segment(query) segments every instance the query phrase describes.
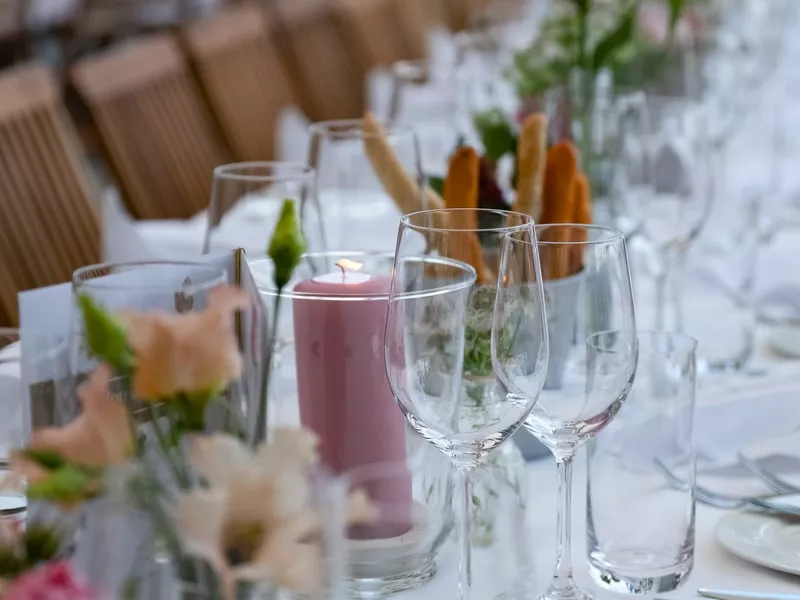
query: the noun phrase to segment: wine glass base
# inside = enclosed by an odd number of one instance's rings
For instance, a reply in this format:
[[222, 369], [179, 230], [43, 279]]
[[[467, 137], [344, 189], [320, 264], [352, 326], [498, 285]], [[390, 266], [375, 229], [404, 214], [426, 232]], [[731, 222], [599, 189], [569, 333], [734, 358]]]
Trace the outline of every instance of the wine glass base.
[[589, 593], [574, 586], [570, 587], [564, 588], [556, 588], [550, 587], [543, 593], [538, 596], [538, 600], [592, 600], [593, 596]]

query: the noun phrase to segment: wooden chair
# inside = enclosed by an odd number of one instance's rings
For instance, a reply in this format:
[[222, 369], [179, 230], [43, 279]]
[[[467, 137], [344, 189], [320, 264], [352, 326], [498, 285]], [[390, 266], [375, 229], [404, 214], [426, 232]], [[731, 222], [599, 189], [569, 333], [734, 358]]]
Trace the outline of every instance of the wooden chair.
[[97, 195], [87, 179], [76, 136], [63, 106], [55, 76], [47, 67], [37, 64], [28, 64], [0, 73], [0, 274], [0, 304], [5, 315], [15, 323], [18, 319], [17, 291], [69, 281], [75, 268], [100, 261], [100, 234]]
[[275, 156], [275, 127], [281, 110], [293, 100], [291, 86], [280, 62], [279, 54], [271, 41], [266, 17], [263, 11], [250, 3], [222, 11], [217, 15], [190, 25], [183, 29], [183, 38], [202, 85], [220, 123], [228, 144], [237, 161], [273, 160]]
[[363, 79], [371, 69], [381, 66], [389, 67], [395, 62], [407, 57], [404, 53], [404, 43], [398, 26], [397, 15], [394, 10], [394, 0], [335, 0], [333, 4], [341, 31], [340, 35], [349, 51], [350, 59], [359, 68], [359, 77]]
[[325, 0], [271, 0], [270, 13], [274, 18], [275, 39], [282, 61], [291, 81], [295, 95], [302, 110], [313, 121], [360, 117], [364, 110], [364, 82], [359, 77], [359, 69], [352, 63], [344, 44], [334, 8]]
[[228, 155], [219, 138], [219, 133], [175, 39], [170, 34], [157, 34], [122, 45], [102, 54], [79, 61], [72, 70], [72, 80], [75, 88], [87, 104], [95, 122], [109, 162], [118, 182], [128, 209], [134, 217], [144, 219], [187, 218], [206, 208], [209, 201], [213, 167], [228, 162]]

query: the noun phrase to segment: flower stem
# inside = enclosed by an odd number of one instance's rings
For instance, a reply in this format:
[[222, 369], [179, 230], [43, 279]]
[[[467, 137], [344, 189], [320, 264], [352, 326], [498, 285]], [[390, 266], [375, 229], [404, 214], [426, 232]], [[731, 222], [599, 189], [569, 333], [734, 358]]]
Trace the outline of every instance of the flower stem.
[[267, 409], [269, 390], [269, 382], [271, 377], [272, 365], [276, 347], [279, 315], [282, 288], [279, 287], [273, 306], [272, 324], [271, 328], [267, 325], [269, 329], [267, 354], [265, 358], [265, 364], [264, 371], [261, 381], [261, 387], [259, 397], [259, 404], [256, 419], [256, 429], [252, 445], [255, 446], [265, 441], [267, 437]]
[[150, 416], [153, 429], [165, 460], [178, 484], [179, 488], [186, 489], [190, 487], [190, 479], [184, 469], [174, 459], [172, 455], [173, 445], [169, 442], [158, 421], [159, 418], [151, 403], [147, 403], [148, 411]]

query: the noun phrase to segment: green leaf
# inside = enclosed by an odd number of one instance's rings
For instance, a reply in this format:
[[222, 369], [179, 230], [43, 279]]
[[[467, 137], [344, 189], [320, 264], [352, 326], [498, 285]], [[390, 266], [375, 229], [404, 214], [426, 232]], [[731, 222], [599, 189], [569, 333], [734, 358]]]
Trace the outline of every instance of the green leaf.
[[30, 459], [49, 470], [54, 470], [65, 466], [66, 462], [59, 453], [50, 450], [26, 448], [23, 453], [25, 457]]
[[49, 473], [45, 478], [29, 484], [27, 491], [28, 499], [43, 500], [65, 504], [74, 504], [82, 501], [97, 494], [100, 486], [98, 474], [92, 470], [83, 469], [74, 465], [67, 465]]
[[106, 363], [120, 374], [127, 374], [132, 371], [134, 364], [133, 352], [129, 344], [126, 330], [112, 315], [85, 293], [80, 293], [78, 297], [78, 304], [82, 313], [86, 335], [86, 340], [90, 354], [94, 357]]
[[290, 280], [293, 272], [299, 263], [306, 246], [305, 240], [300, 228], [296, 214], [294, 201], [290, 199], [285, 199], [280, 216], [268, 248], [267, 254], [273, 261], [275, 265], [275, 285], [280, 291]]
[[0, 579], [12, 580], [24, 572], [26, 568], [25, 560], [21, 554], [16, 548], [10, 547], [4, 547], [0, 549]]
[[669, 8], [669, 30], [671, 35], [681, 18], [687, 0], [667, 0]]
[[609, 64], [613, 59], [616, 53], [632, 40], [635, 32], [637, 9], [636, 5], [631, 5], [621, 16], [616, 26], [601, 39], [597, 44], [594, 50], [592, 61], [593, 71], [598, 71]]
[[442, 196], [444, 191], [444, 178], [440, 177], [432, 176], [428, 176], [428, 183], [429, 187], [439, 195]]
[[480, 136], [485, 150], [485, 156], [496, 161], [508, 153], [516, 152], [516, 137], [512, 129], [511, 124], [500, 109], [490, 109], [474, 115], [473, 119], [474, 125]]
[[579, 13], [583, 15], [587, 15], [590, 11], [591, 7], [591, 0], [571, 0]]
[[25, 555], [25, 559], [28, 566], [32, 567], [40, 563], [48, 561], [54, 557], [59, 551], [61, 542], [60, 537], [53, 529], [42, 526], [35, 526], [27, 528], [24, 535]]

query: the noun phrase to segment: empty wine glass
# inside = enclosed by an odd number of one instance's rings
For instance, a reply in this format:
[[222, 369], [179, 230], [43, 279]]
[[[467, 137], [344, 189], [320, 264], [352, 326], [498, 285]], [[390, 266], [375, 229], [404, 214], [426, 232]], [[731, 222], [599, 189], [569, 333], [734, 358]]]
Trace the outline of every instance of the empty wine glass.
[[315, 191], [315, 171], [301, 163], [281, 162], [247, 162], [222, 165], [215, 168], [203, 249], [203, 253], [243, 248], [251, 255], [257, 256], [265, 251], [286, 198], [295, 200], [302, 230], [311, 249], [325, 250], [323, 226]]
[[422, 165], [426, 175], [440, 177], [446, 172], [448, 160], [466, 129], [461, 103], [464, 93], [463, 74], [455, 64], [440, 64], [425, 60], [403, 60], [394, 64], [392, 70], [392, 89], [388, 112], [388, 122], [394, 125], [414, 127], [419, 137]]
[[664, 331], [665, 319], [666, 289], [672, 263], [688, 249], [701, 231], [707, 220], [712, 204], [712, 194], [709, 144], [705, 119], [706, 112], [698, 102], [685, 98], [650, 97], [647, 101], [647, 110], [650, 127], [648, 149], [651, 183], [647, 197], [642, 206], [642, 232], [650, 251], [649, 269], [655, 284], [655, 329]]
[[[541, 598], [557, 600], [583, 599], [588, 595], [574, 585], [571, 563], [571, 501], [572, 461], [577, 450], [607, 425], [620, 409], [632, 385], [637, 362], [637, 344], [633, 301], [625, 242], [622, 232], [603, 227], [568, 224], [536, 226], [536, 242], [517, 232], [508, 236], [511, 244], [525, 249], [537, 243], [547, 311], [547, 330], [550, 358], [544, 381], [544, 388], [525, 422], [525, 427], [551, 450], [556, 459], [559, 473], [557, 531], [558, 538], [556, 565], [553, 580]], [[516, 401], [522, 403], [535, 400], [538, 383], [535, 371], [516, 361], [494, 360], [498, 376]], [[519, 594], [530, 598], [525, 589]], [[500, 358], [502, 344], [497, 349]]]
[[[386, 338], [386, 364], [392, 391], [411, 426], [451, 460], [459, 473], [458, 525], [460, 548], [459, 599], [469, 598], [471, 584], [470, 557], [471, 472], [519, 428], [536, 400], [544, 380], [548, 356], [543, 294], [533, 223], [529, 216], [501, 211], [454, 209], [417, 212], [401, 219], [389, 307]], [[527, 377], [526, 396], [519, 396], [514, 388], [498, 385], [492, 365], [492, 357]], [[504, 244], [505, 235], [516, 231], [529, 242], [526, 247]]]
[[311, 137], [307, 162], [317, 171], [316, 179], [320, 205], [324, 218], [326, 238], [329, 247], [342, 250], [351, 249], [385, 252], [393, 251], [400, 215], [424, 208], [423, 184], [425, 180], [420, 162], [419, 142], [416, 134], [411, 128], [403, 126], [385, 126], [369, 115], [363, 119], [340, 120], [314, 123], [310, 126]]

